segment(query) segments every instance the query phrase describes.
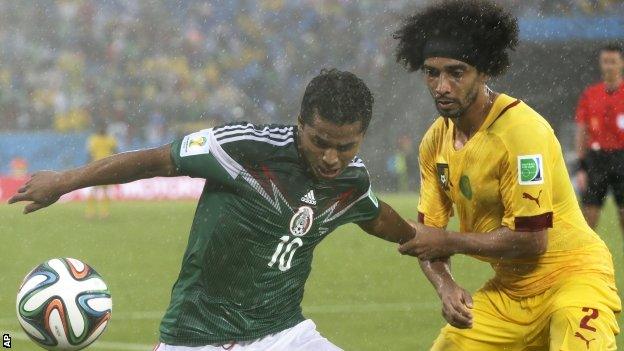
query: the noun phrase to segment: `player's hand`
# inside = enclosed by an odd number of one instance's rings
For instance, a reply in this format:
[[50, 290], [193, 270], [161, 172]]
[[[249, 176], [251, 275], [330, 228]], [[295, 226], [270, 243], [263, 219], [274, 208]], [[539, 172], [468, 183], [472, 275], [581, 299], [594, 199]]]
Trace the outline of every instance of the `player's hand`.
[[438, 258], [447, 258], [455, 253], [447, 242], [448, 234], [444, 229], [437, 228], [426, 226], [423, 224], [410, 221], [409, 222], [416, 231], [416, 235], [411, 240], [399, 246], [399, 252], [404, 255], [408, 255], [415, 256], [422, 260], [432, 260]]
[[448, 323], [454, 327], [462, 329], [471, 328], [473, 323], [473, 318], [471, 310], [473, 306], [473, 302], [470, 293], [458, 285], [454, 283], [440, 289], [439, 294], [442, 304], [442, 315]]
[[56, 202], [63, 193], [59, 191], [59, 184], [62, 179], [62, 174], [54, 171], [43, 171], [33, 174], [32, 177], [20, 188], [19, 188], [16, 194], [7, 201], [11, 204], [22, 201], [29, 201], [31, 202], [24, 207], [24, 214], [36, 211], [40, 209], [48, 206]]
[[576, 174], [576, 181], [577, 187], [580, 192], [585, 192], [587, 188], [587, 181], [588, 177], [587, 172], [583, 170], [579, 170]]

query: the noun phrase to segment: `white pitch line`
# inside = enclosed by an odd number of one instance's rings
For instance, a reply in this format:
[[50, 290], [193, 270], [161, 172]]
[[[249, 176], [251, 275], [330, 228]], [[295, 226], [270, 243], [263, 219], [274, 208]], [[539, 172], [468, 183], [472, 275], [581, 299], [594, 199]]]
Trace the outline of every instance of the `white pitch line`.
[[[110, 350], [145, 351], [153, 350], [154, 345], [142, 344], [129, 343], [117, 342], [97, 341], [91, 344], [90, 348], [96, 348]], [[20, 340], [31, 340], [24, 332], [20, 332], [7, 331], [3, 333], [8, 333], [13, 339]]]
[[[408, 312], [420, 310], [434, 310], [440, 308], [439, 304], [431, 302], [419, 302], [417, 303], [379, 303], [357, 304], [318, 305], [303, 306], [303, 313], [322, 314], [369, 313], [392, 312]], [[113, 314], [112, 320], [148, 320], [161, 319], [165, 311], [150, 311], [121, 313]]]
[[[422, 310], [432, 310], [440, 308], [438, 303], [428, 302], [419, 302], [403, 303], [400, 302], [396, 303], [378, 303], [356, 304], [318, 305], [303, 306], [303, 312], [313, 314], [342, 314], [365, 313], [400, 312], [412, 312]], [[164, 311], [151, 311], [120, 313], [113, 313], [111, 320], [112, 324], [116, 320], [124, 321], [131, 320], [160, 320], [165, 312]], [[151, 350], [153, 345], [116, 342], [97, 341], [92, 346], [102, 349], [111, 350], [136, 351]], [[28, 336], [22, 332], [4, 331], [2, 333], [8, 333], [14, 338], [18, 340], [30, 340]], [[14, 317], [0, 318], [0, 325], [12, 324], [18, 320]]]
[[379, 303], [357, 304], [347, 304], [331, 305], [303, 306], [303, 313], [324, 314], [336, 314], [359, 313], [363, 313], [398, 312], [407, 312], [421, 310], [431, 310], [439, 308], [439, 304], [431, 302], [421, 302], [415, 303]]
[[[356, 304], [315, 305], [303, 306], [303, 313], [320, 314], [345, 314], [350, 313], [355, 314], [362, 313], [407, 312], [422, 310], [435, 310], [440, 308], [440, 304], [435, 302], [412, 302], [410, 303], [402, 302], [396, 303], [378, 303]], [[120, 320], [120, 321], [131, 320], [158, 320], [163, 317], [165, 310], [160, 311], [122, 312], [117, 313], [113, 312], [111, 321]], [[17, 321], [17, 317], [0, 318], [0, 325], [5, 325]]]

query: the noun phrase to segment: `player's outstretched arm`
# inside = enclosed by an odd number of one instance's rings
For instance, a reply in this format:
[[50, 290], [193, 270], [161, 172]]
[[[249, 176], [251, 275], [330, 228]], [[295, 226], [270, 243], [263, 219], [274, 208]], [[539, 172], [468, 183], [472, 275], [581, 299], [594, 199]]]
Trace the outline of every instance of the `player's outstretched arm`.
[[176, 176], [177, 172], [170, 155], [170, 145], [165, 145], [157, 148], [127, 152], [114, 155], [88, 164], [82, 167], [61, 172], [51, 171], [43, 171], [35, 173], [18, 191], [9, 201], [9, 204], [21, 201], [31, 201], [25, 206], [24, 213], [26, 214], [48, 206], [54, 203], [64, 194], [77, 189], [92, 186], [125, 183], [140, 179], [162, 176]]
[[390, 206], [383, 201], [379, 201], [380, 211], [379, 215], [374, 220], [358, 223], [361, 229], [370, 234], [389, 241], [397, 243], [404, 243], [413, 238], [416, 232], [412, 226], [405, 220]]
[[529, 258], [539, 256], [546, 251], [548, 242], [547, 229], [533, 232], [514, 231], [504, 226], [489, 233], [460, 233], [432, 227], [417, 223], [416, 228], [417, 235], [411, 240], [400, 247], [400, 253], [415, 256], [427, 260], [447, 257], [457, 253], [487, 257], [511, 259], [516, 258]]

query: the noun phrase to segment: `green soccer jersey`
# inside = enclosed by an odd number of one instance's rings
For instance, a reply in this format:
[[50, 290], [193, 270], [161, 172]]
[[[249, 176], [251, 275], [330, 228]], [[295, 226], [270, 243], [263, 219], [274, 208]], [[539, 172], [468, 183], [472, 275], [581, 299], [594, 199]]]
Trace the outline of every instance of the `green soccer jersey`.
[[197, 346], [255, 339], [289, 328], [304, 320], [300, 305], [304, 292], [304, 285], [310, 273], [314, 247], [340, 224], [371, 220], [379, 215], [378, 202], [371, 189], [368, 173], [362, 161], [356, 157], [336, 179], [319, 181], [311, 175], [298, 151], [296, 126], [258, 126], [245, 123], [198, 131], [172, 143], [171, 156], [180, 174], [207, 179], [197, 207], [180, 273], [172, 291], [171, 301], [160, 328], [162, 342], [173, 345]]

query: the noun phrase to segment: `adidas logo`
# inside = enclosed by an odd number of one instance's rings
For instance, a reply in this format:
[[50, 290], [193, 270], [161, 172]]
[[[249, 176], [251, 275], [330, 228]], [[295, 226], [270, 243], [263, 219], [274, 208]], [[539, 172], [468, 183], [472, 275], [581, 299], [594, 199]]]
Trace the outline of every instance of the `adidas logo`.
[[301, 201], [307, 203], [311, 205], [316, 205], [316, 202], [313, 190], [310, 190], [308, 193], [301, 198]]

